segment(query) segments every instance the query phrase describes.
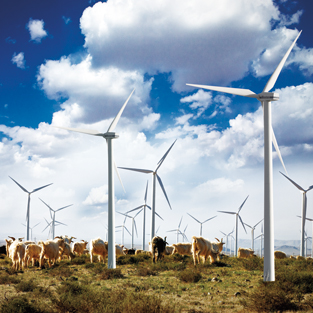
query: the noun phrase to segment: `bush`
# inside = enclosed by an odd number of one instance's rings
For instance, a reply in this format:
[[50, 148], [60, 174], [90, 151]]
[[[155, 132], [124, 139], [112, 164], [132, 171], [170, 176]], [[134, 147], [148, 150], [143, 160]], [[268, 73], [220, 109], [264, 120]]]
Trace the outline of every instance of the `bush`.
[[136, 271], [136, 275], [139, 276], [156, 276], [157, 274], [157, 272], [156, 271], [149, 268], [144, 267], [140, 266], [141, 267], [137, 267]]
[[101, 279], [109, 279], [124, 278], [124, 276], [121, 272], [121, 269], [104, 269], [102, 273], [101, 274]]
[[22, 280], [17, 284], [14, 286], [17, 291], [26, 292], [30, 292], [34, 291], [34, 290], [37, 286], [37, 284], [31, 279], [29, 280]]
[[18, 276], [9, 275], [11, 274], [4, 272], [6, 273], [1, 273], [0, 276], [0, 285], [3, 284], [3, 285], [6, 284], [15, 284], [20, 282], [20, 278], [16, 277]]
[[137, 264], [142, 262], [146, 262], [147, 260], [151, 260], [151, 258], [149, 255], [143, 254], [139, 254], [137, 255], [123, 255], [118, 257], [116, 261], [116, 264], [119, 265], [133, 264]]
[[192, 268], [191, 269], [187, 269], [180, 272], [177, 277], [182, 281], [184, 282], [188, 282], [190, 283], [194, 282], [198, 282], [202, 277], [201, 273], [197, 270]]
[[44, 313], [44, 311], [40, 309], [35, 307], [33, 304], [29, 303], [28, 299], [24, 296], [20, 296], [16, 297], [12, 297], [7, 301], [3, 302], [0, 308], [0, 312], [3, 313]]
[[76, 257], [72, 259], [71, 263], [74, 265], [79, 265], [86, 264], [89, 259], [90, 261], [90, 258], [86, 255], [82, 255], [80, 256], [76, 256]]

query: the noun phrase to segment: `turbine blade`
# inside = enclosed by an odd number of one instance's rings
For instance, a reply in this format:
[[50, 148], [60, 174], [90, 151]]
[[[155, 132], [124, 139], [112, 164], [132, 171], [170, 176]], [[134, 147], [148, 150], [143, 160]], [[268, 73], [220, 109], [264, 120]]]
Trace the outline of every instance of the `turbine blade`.
[[180, 229], [180, 227], [182, 220], [183, 216], [182, 216], [178, 226], [178, 229]]
[[301, 191], [305, 192], [305, 190], [299, 185], [291, 179], [281, 172], [280, 173], [284, 176], [293, 184]]
[[120, 110], [112, 122], [110, 126], [107, 131], [108, 132], [113, 132], [126, 106], [133, 93], [135, 90], [134, 88], [133, 90], [129, 96]]
[[215, 215], [214, 217], [212, 217], [206, 220], [201, 224], [203, 224], [212, 219], [216, 217]]
[[290, 53], [294, 46], [302, 31], [300, 31], [298, 35], [291, 45], [282, 59], [275, 70], [270, 78], [267, 83], [263, 91], [264, 92], [269, 92], [274, 86], [281, 71]]
[[131, 218], [133, 217], [129, 216], [126, 214], [116, 211], [116, 213], [118, 213], [127, 217]]
[[153, 173], [153, 171], [151, 170], [140, 169], [132, 168], [118, 167], [119, 168], [129, 170], [138, 172], [147, 173], [147, 174], [149, 173]]
[[51, 210], [53, 210], [51, 207], [40, 198], [39, 199]]
[[138, 212], [134, 217], [135, 218], [140, 214], [143, 209], [142, 209], [139, 211]]
[[[58, 221], [55, 221], [56, 223], [67, 226], [67, 225]], [[56, 226], [58, 226], [57, 224]]]
[[260, 223], [264, 220], [262, 219], [255, 225], [254, 225], [253, 229], [254, 228]]
[[158, 217], [164, 221], [164, 220], [156, 211], [155, 213]]
[[220, 231], [224, 236], [227, 236], [224, 232]]
[[131, 237], [131, 234], [127, 228], [126, 227], [125, 225], [124, 227]]
[[176, 229], [174, 230], [170, 230], [166, 232], [174, 232], [175, 231], [176, 232], [180, 230]]
[[252, 229], [254, 228], [246, 223], [244, 223], [245, 225]]
[[186, 84], [186, 85], [199, 88], [207, 89], [209, 90], [221, 92], [236, 95], [248, 97], [255, 98], [259, 97], [252, 91], [247, 89], [236, 88], [222, 87], [203, 85], [189, 84]]
[[72, 128], [57, 126], [52, 126], [55, 128], [63, 129], [75, 132], [82, 133], [90, 135], [99, 136], [103, 136], [104, 134], [99, 132], [95, 130], [81, 129]]
[[138, 234], [136, 224], [135, 219], [133, 220], [136, 233], [136, 237], [138, 237]]
[[245, 203], [249, 196], [249, 194], [241, 205], [238, 211], [238, 213], [239, 213]]
[[[147, 200], [147, 196], [148, 186], [148, 179], [147, 181], [145, 194], [144, 200], [146, 205]], [[313, 186], [312, 185], [312, 187], [313, 187]]]
[[312, 188], [313, 190], [313, 185], [309, 187], [306, 191], [307, 192], [311, 190]]
[[125, 194], [126, 192], [120, 176], [119, 173], [118, 169], [116, 165], [115, 160], [113, 161], [115, 170], [121, 185], [124, 191]]
[[216, 211], [218, 212], [230, 214], [238, 214], [235, 212], [221, 211]]
[[178, 139], [176, 139], [167, 151], [160, 160], [157, 165], [158, 165], [155, 171], [155, 173], [162, 164], [170, 151], [177, 140]]
[[73, 204], [69, 205], [68, 205], [57, 210], [54, 212], [57, 212], [64, 209], [73, 205]]
[[272, 127], [272, 138], [273, 144], [277, 153], [278, 156], [284, 169], [286, 174], [288, 174], [282, 158], [279, 147], [277, 143], [276, 137], [274, 131]]
[[53, 184], [54, 183], [51, 183], [49, 184], [35, 189], [30, 193], [33, 193], [40, 190]]
[[191, 215], [192, 214], [186, 213], [196, 221], [201, 224], [201, 222]]
[[164, 187], [160, 177], [156, 174], [158, 181], [165, 196], [171, 210], [172, 210], [170, 203], [168, 198]]
[[127, 213], [129, 213], [139, 209], [145, 206], [143, 205], [140, 206], [135, 208], [131, 210], [126, 212]]
[[238, 215], [239, 219], [246, 233], [247, 233], [246, 229], [242, 220], [239, 214]]
[[11, 177], [9, 176], [22, 190], [27, 193], [29, 193], [27, 190], [16, 181]]
[[36, 227], [36, 226], [40, 224], [40, 222], [38, 223], [34, 226], [33, 225], [32, 229]]

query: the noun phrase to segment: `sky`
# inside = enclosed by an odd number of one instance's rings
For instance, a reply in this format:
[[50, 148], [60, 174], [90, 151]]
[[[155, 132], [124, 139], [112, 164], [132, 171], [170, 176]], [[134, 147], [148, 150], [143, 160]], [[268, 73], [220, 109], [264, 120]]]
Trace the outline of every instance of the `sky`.
[[[260, 93], [274, 70], [297, 35], [302, 32], [272, 91], [279, 94], [280, 100], [272, 103], [272, 124], [289, 177], [305, 189], [313, 184], [313, 102], [313, 70], [312, 5], [310, 1], [276, 0], [165, 1], [121, 0], [102, 2], [82, 0], [2, 0], [0, 14], [0, 38], [1, 42], [0, 75], [0, 239], [25, 236], [27, 196], [9, 177], [14, 179], [29, 191], [48, 184], [54, 184], [31, 194], [30, 227], [41, 223], [33, 229], [33, 238], [42, 239], [49, 237], [46, 220], [51, 221], [49, 210], [40, 199], [55, 209], [74, 204], [56, 213], [56, 220], [65, 224], [56, 227], [56, 234], [73, 236], [89, 241], [97, 236], [105, 239], [107, 220], [107, 148], [104, 139], [59, 129], [52, 126], [89, 129], [105, 132], [133, 89], [135, 90], [115, 130], [120, 137], [114, 141], [114, 156], [117, 166], [155, 170], [158, 162], [176, 139], [177, 140], [158, 171], [171, 204], [171, 209], [158, 185], [155, 211], [165, 220], [156, 219], [158, 235], [167, 237], [169, 243], [176, 243], [176, 233], [169, 231], [177, 228], [182, 217], [180, 229], [185, 232], [188, 239], [199, 234], [200, 226], [187, 212], [202, 222], [212, 217], [217, 216], [203, 225], [203, 237], [213, 240], [234, 229], [236, 216], [216, 211], [237, 211], [244, 200], [248, 197], [240, 213], [242, 220], [253, 227], [263, 218], [263, 130], [262, 109], [258, 100], [190, 87], [186, 83], [244, 88]], [[280, 172], [285, 172], [273, 149], [274, 207], [275, 240], [300, 240], [300, 222], [302, 195]], [[115, 175], [115, 210], [124, 213], [143, 204], [146, 185], [148, 181], [147, 204], [151, 206], [153, 176], [119, 169], [125, 192]], [[134, 244], [142, 243], [142, 212], [136, 218], [138, 233]], [[307, 217], [313, 218], [313, 191], [307, 193]], [[251, 233], [239, 227], [239, 239], [250, 239]], [[124, 222], [123, 216], [116, 213], [115, 222], [117, 226]], [[150, 230], [150, 212], [146, 219], [148, 241]], [[311, 222], [307, 222], [306, 227], [309, 237], [312, 233]], [[261, 233], [261, 222], [255, 230], [255, 237]], [[126, 226], [131, 232], [131, 219], [126, 219]], [[116, 242], [121, 243], [121, 233], [116, 232]], [[125, 232], [125, 243], [130, 244], [130, 236]]]

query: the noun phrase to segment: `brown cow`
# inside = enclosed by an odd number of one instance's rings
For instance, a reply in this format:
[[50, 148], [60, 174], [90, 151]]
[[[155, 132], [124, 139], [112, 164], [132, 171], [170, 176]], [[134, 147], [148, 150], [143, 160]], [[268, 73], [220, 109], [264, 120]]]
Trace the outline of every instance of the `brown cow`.
[[155, 262], [155, 258], [157, 254], [157, 261], [164, 257], [167, 243], [166, 241], [166, 237], [165, 236], [164, 240], [160, 237], [158, 236], [154, 236], [151, 242], [153, 261], [154, 264]]

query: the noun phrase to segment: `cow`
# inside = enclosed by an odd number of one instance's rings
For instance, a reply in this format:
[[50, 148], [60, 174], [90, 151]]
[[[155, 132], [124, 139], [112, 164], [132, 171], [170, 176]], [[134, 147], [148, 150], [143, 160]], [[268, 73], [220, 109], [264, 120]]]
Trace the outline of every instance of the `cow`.
[[154, 236], [151, 242], [152, 254], [153, 259], [153, 263], [155, 263], [156, 260], [155, 259], [157, 255], [157, 261], [164, 257], [165, 253], [165, 249], [167, 244], [166, 239], [167, 237], [164, 238], [164, 240], [160, 237], [158, 236]]
[[212, 242], [212, 247], [215, 251], [217, 253], [217, 257], [219, 261], [220, 259], [220, 253], [221, 253], [223, 249], [223, 244], [224, 246], [225, 242], [224, 243], [222, 238], [221, 241], [217, 238], [214, 238], [218, 241], [216, 242]]
[[41, 246], [40, 246], [36, 244], [30, 244], [26, 246], [25, 251], [25, 261], [27, 268], [29, 265], [30, 260], [32, 260], [32, 266], [36, 265], [35, 264], [35, 262], [37, 259], [39, 263], [41, 251], [42, 250]]
[[174, 248], [174, 246], [172, 245], [170, 246], [166, 246], [165, 254], [168, 255], [172, 255]]
[[209, 240], [202, 238], [204, 237], [199, 237], [193, 236], [192, 239], [192, 253], [195, 267], [199, 262], [200, 264], [200, 256], [202, 259], [204, 264], [209, 257], [211, 262], [212, 263], [216, 262], [216, 261], [218, 253], [214, 250], [213, 250], [211, 242]]
[[108, 254], [108, 242], [104, 242], [101, 238], [95, 238], [97, 239], [92, 239], [90, 243], [90, 262], [93, 263], [93, 255], [98, 255], [98, 259], [100, 263], [102, 257], [103, 261], [104, 264], [105, 260], [105, 259]]
[[62, 252], [65, 246], [65, 242], [64, 239], [60, 239], [59, 237], [53, 240], [48, 240], [44, 242], [39, 240], [38, 244], [42, 249], [40, 256], [40, 266], [42, 269], [43, 265], [44, 258], [48, 259], [48, 264], [50, 268], [51, 266], [51, 260], [54, 264], [59, 257], [59, 251], [61, 248]]
[[255, 257], [256, 255], [254, 254], [254, 250], [253, 250], [249, 248], [240, 248], [239, 246], [237, 256], [239, 258], [246, 258]]
[[81, 242], [75, 242], [73, 245], [72, 252], [79, 255], [80, 256], [82, 255], [84, 250], [86, 249], [88, 242], [83, 240], [79, 241]]
[[279, 251], [274, 251], [274, 258], [277, 259], [282, 259], [287, 258], [287, 256], [285, 252]]
[[190, 255], [192, 254], [191, 249], [192, 251], [192, 244], [190, 243], [177, 243], [172, 245], [174, 248], [172, 252], [173, 256], [176, 253], [182, 255]]

